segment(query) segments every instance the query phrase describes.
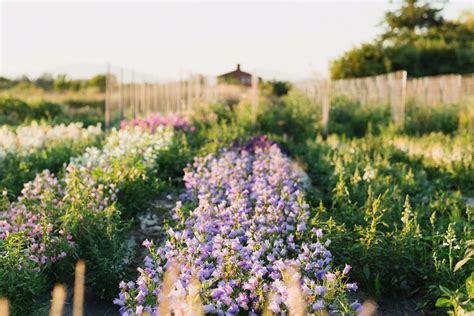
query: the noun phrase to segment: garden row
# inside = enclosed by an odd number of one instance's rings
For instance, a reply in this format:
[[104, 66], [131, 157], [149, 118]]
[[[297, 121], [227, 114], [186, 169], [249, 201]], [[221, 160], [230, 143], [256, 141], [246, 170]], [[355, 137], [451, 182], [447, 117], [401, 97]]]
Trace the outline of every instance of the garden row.
[[[111, 132], [103, 148], [89, 149], [54, 176], [45, 172], [27, 186], [17, 201], [11, 203], [4, 198], [0, 244], [0, 273], [10, 276], [0, 286], [0, 296], [10, 296], [18, 314], [45, 295], [54, 281], [67, 281], [75, 261], [80, 257], [87, 258], [89, 286], [110, 300], [117, 295], [117, 285], [121, 279], [130, 280], [136, 278], [127, 269], [132, 255], [126, 245], [131, 219], [161, 191], [181, 187], [183, 176], [187, 193], [176, 208], [166, 243], [146, 244], [150, 252], [136, 282], [121, 283], [120, 297], [116, 301], [124, 314], [153, 309], [160, 291], [162, 271], [173, 261], [191, 262], [179, 280], [184, 289], [199, 267], [202, 299], [206, 309], [232, 313], [237, 310], [261, 310], [265, 295], [280, 290], [281, 304], [272, 303], [274, 310], [287, 308], [281, 280], [281, 263], [300, 265], [304, 283], [309, 281], [308, 295], [314, 295], [308, 310], [314, 312], [320, 307], [347, 312], [356, 307], [344, 299], [347, 276], [341, 276], [346, 261], [353, 266], [350, 282], [356, 281], [361, 290], [359, 296], [375, 296], [378, 301], [392, 295], [418, 299], [425, 309], [434, 312], [436, 299], [441, 308], [463, 308], [469, 311], [470, 271], [474, 270], [468, 254], [472, 252], [472, 207], [467, 206], [464, 197], [473, 195], [473, 136], [460, 130], [452, 135], [435, 134], [418, 137], [403, 135], [389, 128], [381, 128], [375, 132], [366, 121], [365, 139], [317, 136], [317, 111], [292, 98], [260, 105], [256, 125], [252, 124], [251, 106], [243, 103], [230, 109], [223, 105], [195, 109], [191, 124], [178, 118], [168, 120], [158, 116], [124, 123], [120, 132]], [[270, 146], [246, 146], [246, 140], [257, 134], [267, 134], [282, 145], [283, 150]], [[301, 164], [309, 176], [309, 186], [303, 188], [290, 167], [287, 154]], [[273, 231], [281, 219], [277, 217], [275, 195], [283, 199], [284, 223], [294, 222], [293, 230]], [[323, 257], [307, 269], [301, 265], [308, 253], [313, 253], [318, 242]], [[261, 267], [242, 266], [243, 255], [256, 256]], [[332, 274], [326, 267], [331, 257], [338, 277], [336, 283], [327, 286]], [[241, 229], [244, 224], [247, 234], [232, 236], [230, 230]], [[183, 174], [182, 169], [195, 156], [200, 157]], [[274, 185], [277, 181], [294, 184], [288, 188]], [[163, 125], [176, 125], [173, 132], [163, 129]], [[253, 298], [253, 285], [263, 293]], [[344, 303], [332, 305], [335, 294]], [[12, 295], [26, 289], [26, 294], [19, 298]], [[297, 227], [304, 222], [307, 227], [299, 231]], [[274, 248], [279, 249], [278, 256], [272, 257]], [[254, 282], [250, 277], [263, 272]], [[217, 249], [208, 249], [207, 245], [219, 245]], [[283, 245], [274, 243], [284, 239]]]
[[349, 260], [354, 268], [353, 278], [357, 281], [363, 291], [379, 300], [391, 296], [417, 299], [420, 307], [433, 311], [435, 303], [441, 296], [450, 298], [437, 303], [446, 308], [451, 304], [462, 306], [467, 310], [473, 309], [472, 289], [469, 285], [473, 280], [474, 260], [471, 260], [473, 247], [473, 207], [468, 205], [462, 192], [472, 197], [474, 173], [473, 162], [473, 141], [471, 134], [449, 137], [442, 135], [412, 138], [405, 136], [388, 135], [348, 140], [333, 135], [324, 141], [320, 139], [308, 142], [298, 156], [306, 166], [313, 183], [312, 204], [321, 203], [313, 215], [322, 226], [328, 229], [328, 235], [333, 241], [333, 255], [337, 265]]
[[159, 188], [167, 182], [159, 173], [160, 153], [172, 150], [175, 131], [170, 127], [161, 126], [152, 133], [144, 132], [138, 127], [111, 132], [102, 148], [90, 147], [81, 155], [76, 157], [55, 176], [47, 170], [37, 175], [33, 181], [26, 183], [20, 195], [14, 202], [10, 202], [6, 193], [2, 197], [2, 210], [0, 217], [0, 295], [9, 298], [13, 315], [24, 315], [38, 309], [46, 297], [54, 282], [68, 282], [75, 263], [80, 257], [87, 261], [87, 283], [97, 296], [112, 298], [116, 293], [116, 287], [120, 279], [126, 275], [127, 259], [131, 254], [126, 243], [130, 220], [138, 210], [142, 209]]
[[[235, 315], [243, 312], [253, 315], [261, 313], [267, 303], [271, 311], [278, 314], [288, 312], [292, 297], [284, 281], [285, 268], [292, 265], [302, 274], [301, 287], [305, 295], [308, 315], [325, 310], [334, 315], [353, 315], [361, 308], [357, 301], [351, 304], [347, 298], [347, 290], [357, 290], [356, 283], [347, 283], [348, 264], [343, 271], [333, 270], [331, 253], [326, 249], [331, 240], [323, 238], [322, 230], [311, 226], [309, 220], [310, 211], [300, 181], [292, 168], [289, 160], [277, 146], [260, 138], [244, 148], [225, 150], [219, 154], [196, 158], [193, 165], [187, 168], [184, 176], [186, 192], [174, 210], [174, 226], [168, 230], [168, 240], [158, 247], [146, 239], [143, 244], [149, 249], [149, 255], [145, 257], [145, 267], [139, 269], [140, 275], [135, 282], [121, 282], [121, 294], [115, 301], [123, 315], [141, 315], [144, 310], [154, 315], [164, 312], [162, 304], [166, 299], [171, 302], [170, 310], [176, 313], [188, 314], [193, 310], [187, 297], [193, 288], [190, 284], [193, 278], [197, 278], [200, 287], [198, 291], [205, 313], [215, 313], [219, 315]], [[163, 286], [163, 272], [173, 263], [179, 263], [179, 277], [168, 293]]]
[[20, 192], [24, 183], [33, 180], [37, 173], [47, 169], [53, 172], [57, 172], [62, 168], [63, 164], [68, 162], [70, 158], [83, 153], [86, 148], [92, 146], [98, 146], [104, 135], [100, 125], [84, 128], [81, 123], [72, 123], [68, 125], [61, 124], [53, 126], [42, 123], [33, 122], [29, 125], [20, 126], [15, 128], [4, 126], [0, 127], [0, 189], [8, 191], [13, 196], [17, 196]]
[[[433, 133], [420, 136], [408, 135], [389, 127], [370, 128], [370, 122], [365, 121], [365, 137], [359, 138], [334, 135], [327, 137], [318, 136], [317, 116], [320, 110], [292, 96], [275, 101], [262, 100], [259, 105], [256, 122], [253, 126], [250, 104], [240, 103], [230, 110], [222, 105], [215, 105], [195, 112], [194, 117], [200, 124], [200, 129], [207, 129], [207, 134], [223, 143], [257, 134], [265, 134], [279, 142], [290, 156], [300, 163], [309, 176], [311, 183], [306, 195], [311, 207], [311, 219], [320, 227], [328, 230], [334, 261], [338, 267], [349, 261], [354, 268], [351, 278], [358, 283], [362, 295], [373, 297], [380, 302], [393, 297], [397, 300], [408, 299], [417, 301], [420, 308], [431, 313], [445, 312], [451, 308], [468, 310], [473, 309], [473, 290], [472, 284], [474, 267], [473, 236], [473, 206], [468, 202], [474, 195], [474, 140], [472, 134], [463, 129], [451, 134]], [[348, 119], [346, 128], [350, 131], [353, 121]]]

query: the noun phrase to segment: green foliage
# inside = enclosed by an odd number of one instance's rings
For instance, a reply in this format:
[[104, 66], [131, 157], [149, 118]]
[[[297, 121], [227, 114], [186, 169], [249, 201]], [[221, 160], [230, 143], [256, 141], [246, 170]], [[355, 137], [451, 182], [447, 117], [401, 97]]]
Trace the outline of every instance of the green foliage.
[[14, 98], [0, 98], [0, 124], [16, 124], [20, 122], [24, 121], [29, 118], [33, 115], [31, 107], [26, 103], [21, 100]]
[[452, 134], [458, 130], [459, 124], [459, 118], [460, 108], [456, 105], [445, 105], [436, 107], [424, 106], [418, 106], [412, 102], [409, 102], [406, 107], [405, 120], [405, 127], [404, 125], [405, 132], [411, 135], [422, 134], [426, 134], [434, 132], [441, 132], [447, 134]]
[[394, 12], [387, 12], [385, 15], [385, 20], [389, 29], [389, 34], [406, 30], [413, 32], [418, 29], [427, 29], [441, 26], [443, 23], [443, 19], [440, 13], [441, 9], [432, 7], [432, 3], [428, 1], [412, 0], [406, 0], [398, 10]]
[[12, 88], [15, 84], [12, 80], [9, 79], [4, 77], [0, 77], [0, 90], [4, 90]]
[[400, 70], [406, 70], [410, 76], [415, 77], [452, 73], [467, 73], [474, 72], [474, 45], [472, 41], [474, 34], [474, 26], [471, 15], [460, 21], [444, 21], [440, 15], [441, 9], [435, 8], [427, 1], [406, 0], [400, 9], [394, 12], [387, 12], [385, 17], [386, 31], [371, 43], [366, 43], [352, 49], [333, 61], [330, 68], [332, 78], [337, 79], [370, 76]]
[[[441, 308], [446, 311], [451, 315], [463, 315], [466, 313], [474, 310], [474, 271], [471, 274], [459, 288], [452, 290], [440, 285], [440, 289], [443, 294], [436, 300], [436, 306]], [[471, 239], [466, 242], [465, 247], [466, 249], [464, 258], [457, 263], [454, 268], [454, 272], [464, 269], [471, 272], [474, 268], [472, 262], [474, 258], [474, 240]]]
[[[443, 163], [437, 164], [437, 172], [433, 172], [432, 160], [403, 152], [392, 144], [406, 148], [395, 136], [382, 135], [378, 137], [348, 140], [332, 136], [325, 142], [321, 139], [309, 143], [300, 150], [302, 160], [315, 187], [313, 201], [321, 200], [323, 206], [312, 210], [315, 221], [327, 229], [333, 242], [331, 250], [337, 264], [351, 263], [354, 268], [352, 276], [366, 294], [378, 297], [390, 295], [412, 296], [417, 295], [424, 297], [431, 309], [438, 294], [438, 285], [443, 283], [455, 288], [462, 285], [471, 269], [466, 267], [462, 270], [454, 271], [454, 264], [461, 256], [472, 233], [471, 216], [459, 191], [461, 186], [454, 185], [463, 177], [462, 170], [452, 178], [445, 175], [452, 167]], [[446, 143], [444, 139], [440, 139], [438, 146]], [[468, 166], [468, 172], [472, 173], [472, 166]], [[466, 154], [469, 158], [469, 148]]]
[[372, 76], [388, 72], [386, 63], [388, 63], [385, 53], [381, 45], [377, 43], [375, 44], [365, 43], [357, 47], [352, 49], [344, 54], [339, 58], [332, 61], [330, 65], [330, 71], [332, 79], [341, 79], [359, 77]]
[[9, 79], [4, 77], [0, 77], [0, 90], [7, 90], [15, 88], [20, 89], [38, 88], [44, 91], [50, 91], [54, 90], [59, 92], [72, 91], [80, 91], [90, 87], [95, 88], [100, 92], [104, 92], [106, 83], [106, 74], [98, 74], [89, 79], [68, 79], [65, 74], [60, 74], [55, 77], [50, 74], [46, 73], [31, 81], [26, 75], [15, 79]]
[[95, 87], [99, 89], [99, 91], [104, 92], [106, 87], [106, 75], [102, 74], [98, 74], [87, 81], [87, 85], [90, 87]]
[[46, 73], [34, 80], [34, 84], [38, 87], [46, 91], [49, 91], [53, 89], [54, 85], [54, 79], [52, 75]]
[[60, 170], [71, 158], [80, 154], [89, 146], [99, 145], [98, 139], [90, 142], [76, 143], [65, 143], [58, 145], [48, 145], [41, 150], [26, 156], [22, 156], [9, 153], [0, 160], [0, 186], [8, 190], [8, 192], [15, 196], [19, 194], [25, 183], [34, 179], [36, 175], [43, 170], [47, 169], [54, 173]]
[[291, 83], [290, 83], [286, 81], [281, 81], [273, 80], [275, 81], [270, 81], [270, 82], [272, 89], [272, 94], [277, 97], [281, 97], [287, 95], [291, 88]]
[[46, 101], [32, 102], [28, 103], [17, 98], [9, 97], [0, 97], [0, 124], [11, 125], [18, 125], [36, 120], [43, 120], [54, 125], [62, 123], [67, 124], [74, 122], [83, 122], [84, 126], [95, 125], [104, 120], [103, 115], [105, 106], [104, 101], [70, 100], [67, 100], [62, 104]]
[[366, 107], [356, 102], [352, 102], [343, 97], [337, 97], [332, 100], [330, 109], [328, 129], [329, 133], [344, 134], [349, 137], [361, 137], [365, 135], [369, 132], [376, 134], [380, 132], [380, 126], [389, 126], [391, 119], [389, 107], [383, 105], [375, 107]]

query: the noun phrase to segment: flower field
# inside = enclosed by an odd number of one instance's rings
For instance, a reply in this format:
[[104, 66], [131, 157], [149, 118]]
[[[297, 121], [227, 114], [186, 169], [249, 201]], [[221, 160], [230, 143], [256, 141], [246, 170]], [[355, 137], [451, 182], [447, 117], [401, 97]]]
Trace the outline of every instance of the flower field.
[[[0, 296], [9, 299], [11, 315], [28, 315], [43, 310], [48, 303], [50, 291], [56, 282], [71, 285], [75, 262], [85, 259], [87, 292], [106, 303], [120, 315], [192, 314], [243, 315], [292, 314], [296, 301], [303, 315], [355, 315], [363, 311], [362, 303], [370, 298], [382, 306], [388, 297], [416, 300], [419, 309], [435, 314], [469, 312], [472, 308], [473, 261], [472, 256], [472, 209], [468, 198], [474, 196], [473, 135], [462, 130], [452, 135], [437, 133], [416, 136], [382, 128], [358, 138], [335, 134], [322, 136], [308, 120], [310, 113], [299, 119], [297, 110], [287, 117], [297, 100], [291, 99], [282, 107], [260, 107], [255, 125], [250, 118], [249, 105], [241, 104], [232, 111], [221, 105], [198, 108], [188, 117], [154, 115], [120, 123], [120, 128], [105, 132], [98, 127], [32, 125], [11, 130], [2, 127], [3, 162], [17, 160], [20, 166], [34, 160], [39, 167], [30, 168], [20, 189], [3, 180], [4, 193], [0, 201]], [[136, 247], [129, 240], [140, 229], [140, 213], [151, 212], [163, 218], [158, 224], [166, 236], [148, 234]], [[163, 198], [175, 199], [172, 210], [162, 206]], [[56, 164], [39, 163], [55, 156]], [[167, 272], [176, 271], [171, 285]], [[14, 170], [2, 168], [2, 172], [13, 174]]]

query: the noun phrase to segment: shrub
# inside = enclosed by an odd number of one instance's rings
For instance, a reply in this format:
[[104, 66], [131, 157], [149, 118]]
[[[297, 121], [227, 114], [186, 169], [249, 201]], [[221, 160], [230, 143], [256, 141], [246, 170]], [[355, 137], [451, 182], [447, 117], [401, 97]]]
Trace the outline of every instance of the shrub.
[[415, 105], [413, 102], [409, 102], [406, 107], [405, 122], [405, 132], [411, 135], [420, 135], [435, 132], [441, 132], [447, 134], [452, 134], [458, 130], [459, 124], [459, 114], [460, 110], [458, 105], [441, 105], [436, 107]]
[[380, 126], [388, 126], [391, 120], [390, 115], [390, 110], [388, 106], [382, 105], [374, 107], [366, 107], [357, 102], [350, 101], [344, 97], [335, 97], [331, 102], [329, 117], [328, 132], [342, 135], [343, 134], [349, 137], [362, 137], [367, 134], [369, 130], [369, 126], [371, 126], [371, 132], [377, 135], [380, 131]]
[[28, 104], [19, 99], [15, 98], [0, 98], [0, 123], [5, 124], [17, 124], [24, 121], [32, 116], [32, 111]]

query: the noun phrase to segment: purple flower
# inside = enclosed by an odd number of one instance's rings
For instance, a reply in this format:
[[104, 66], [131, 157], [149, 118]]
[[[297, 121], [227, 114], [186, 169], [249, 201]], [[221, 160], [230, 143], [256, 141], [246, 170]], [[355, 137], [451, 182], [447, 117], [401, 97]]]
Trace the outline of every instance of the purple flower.
[[353, 267], [349, 266], [351, 265], [345, 264], [345, 266], [343, 270], [343, 274], [347, 275], [351, 269]]
[[357, 291], [358, 288], [357, 283], [349, 283], [346, 285], [347, 289], [349, 289], [353, 291]]
[[[185, 296], [188, 284], [193, 276], [197, 276], [201, 284], [199, 293], [203, 302], [208, 303], [204, 308], [206, 313], [226, 314], [233, 315], [244, 311], [251, 316], [261, 312], [260, 308], [265, 305], [264, 299], [272, 292], [271, 309], [277, 313], [287, 313], [286, 298], [289, 293], [284, 281], [288, 266], [296, 266], [301, 274], [301, 287], [310, 301], [317, 302], [308, 306], [308, 314], [326, 308], [336, 313], [344, 300], [344, 283], [335, 281], [341, 276], [330, 272], [331, 254], [325, 247], [330, 244], [325, 240], [321, 229], [311, 229], [308, 205], [305, 201], [303, 190], [289, 160], [277, 146], [257, 141], [247, 150], [223, 150], [219, 154], [196, 158], [193, 164], [186, 167], [184, 179], [186, 190], [175, 209], [174, 218], [179, 224], [168, 231], [168, 238], [160, 248], [148, 247], [149, 255], [145, 257], [144, 268], [138, 268], [137, 290], [129, 286], [121, 291], [128, 295], [125, 312], [135, 313], [136, 307], [142, 305], [144, 286], [148, 288], [148, 294], [156, 297], [153, 301], [159, 300], [164, 271], [174, 262], [180, 262], [178, 280], [174, 292], [178, 296]], [[338, 287], [336, 297], [327, 297], [326, 280], [331, 281], [331, 287]], [[184, 205], [194, 205], [194, 209], [184, 212]], [[309, 242], [315, 234], [318, 240]], [[156, 308], [149, 304], [146, 308]], [[144, 246], [150, 242], [145, 239]]]
[[213, 304], [207, 304], [209, 305], [204, 305], [204, 307], [203, 308], [205, 313], [207, 314], [215, 312], [215, 308]]
[[152, 246], [152, 242], [147, 239], [145, 239], [142, 244], [145, 248], [150, 248]]
[[323, 309], [325, 306], [323, 301], [321, 300], [316, 301], [313, 305], [312, 308], [317, 311]]
[[125, 304], [123, 300], [118, 299], [114, 299], [113, 302], [113, 304], [121, 306], [125, 306], [123, 305]]
[[222, 289], [218, 288], [212, 292], [212, 297], [215, 299], [219, 299], [221, 296], [225, 294], [225, 293]]
[[326, 274], [326, 278], [328, 281], [332, 281], [336, 279], [336, 275], [333, 273], [328, 273]]

